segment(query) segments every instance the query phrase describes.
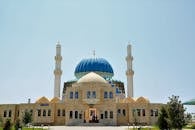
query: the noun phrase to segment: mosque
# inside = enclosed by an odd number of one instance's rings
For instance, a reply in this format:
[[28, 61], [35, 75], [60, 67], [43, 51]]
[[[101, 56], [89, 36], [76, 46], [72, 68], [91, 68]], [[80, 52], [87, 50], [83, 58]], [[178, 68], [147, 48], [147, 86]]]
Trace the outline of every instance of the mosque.
[[61, 45], [57, 42], [56, 49], [55, 63], [54, 78], [54, 97], [50, 100], [44, 96], [38, 99], [36, 102], [32, 103], [31, 102], [18, 104], [0, 104], [0, 116], [4, 122], [9, 118], [13, 124], [17, 119], [23, 120], [22, 119], [26, 110], [32, 114], [32, 125], [59, 125], [82, 126], [107, 126], [130, 125], [151, 125], [156, 123], [158, 118], [160, 109], [163, 104], [159, 103], [151, 103], [147, 98], [143, 97], [134, 98], [133, 89], [133, 78], [134, 72], [132, 68], [132, 64], [133, 58], [131, 52], [131, 47], [130, 43], [127, 47], [127, 55], [126, 59], [127, 65], [127, 69], [126, 73], [127, 79], [127, 91], [125, 91], [125, 87], [123, 82], [114, 80], [111, 78], [114, 76], [114, 72], [112, 66], [106, 59], [102, 58], [90, 58], [81, 60], [76, 67], [74, 73], [77, 80], [72, 80], [64, 82], [62, 94], [60, 94], [61, 90], [61, 74], [62, 76], [61, 63], [62, 59], [61, 52]]

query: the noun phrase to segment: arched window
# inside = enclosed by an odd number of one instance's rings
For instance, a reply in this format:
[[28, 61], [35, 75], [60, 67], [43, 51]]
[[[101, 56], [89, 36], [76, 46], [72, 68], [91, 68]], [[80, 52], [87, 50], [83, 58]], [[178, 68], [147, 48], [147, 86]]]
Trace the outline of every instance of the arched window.
[[13, 111], [9, 110], [9, 117], [11, 117], [12, 113], [12, 112]]
[[117, 112], [119, 113], [117, 114], [121, 114], [121, 110], [119, 108]]
[[90, 98], [91, 94], [90, 91], [87, 91], [87, 98]]
[[108, 98], [108, 93], [106, 92], [104, 92], [104, 98]]
[[79, 95], [78, 96], [78, 91], [76, 91], [75, 94], [75, 99], [78, 99]]
[[82, 114], [79, 114], [79, 119], [82, 119]]
[[137, 109], [137, 115], [140, 116], [141, 116], [141, 109]]
[[113, 111], [110, 111], [110, 117], [112, 120], [113, 116]]
[[75, 111], [75, 119], [79, 118], [78, 117], [78, 111]]
[[19, 117], [20, 111], [18, 109], [17, 114], [18, 118]]
[[133, 117], [137, 116], [136, 115], [136, 109], [133, 109], [132, 112]]
[[41, 109], [38, 109], [38, 117], [42, 116], [41, 115]]
[[142, 109], [142, 116], [145, 116], [145, 109]]
[[105, 111], [105, 118], [108, 118], [108, 113], [109, 112]]
[[58, 116], [62, 115], [61, 114], [60, 108], [59, 110], [58, 108], [57, 115]]
[[51, 116], [51, 110], [49, 108], [48, 112], [48, 116]]
[[7, 111], [5, 109], [4, 113], [4, 117], [8, 116], [7, 115]]
[[154, 112], [152, 108], [150, 111], [150, 115], [153, 116]]
[[73, 92], [70, 92], [70, 99], [73, 99]]
[[104, 115], [102, 114], [101, 114], [101, 118], [102, 120]]
[[126, 116], [126, 112], [124, 108], [123, 111], [123, 115]]
[[73, 112], [71, 111], [70, 111], [69, 117], [71, 120], [73, 116]]
[[43, 116], [46, 116], [46, 110], [43, 110]]
[[62, 112], [62, 116], [65, 116], [65, 110], [63, 108]]
[[109, 92], [109, 98], [113, 98], [113, 93], [111, 92]]
[[93, 91], [92, 94], [92, 98], [96, 98], [96, 91]]
[[158, 109], [156, 109], [155, 112], [155, 116], [158, 116]]

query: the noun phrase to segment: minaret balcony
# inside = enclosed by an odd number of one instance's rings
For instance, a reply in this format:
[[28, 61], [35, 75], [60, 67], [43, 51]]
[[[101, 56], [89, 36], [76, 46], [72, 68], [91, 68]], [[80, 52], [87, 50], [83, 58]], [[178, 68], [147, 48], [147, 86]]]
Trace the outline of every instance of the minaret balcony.
[[55, 71], [54, 69], [54, 74], [57, 75], [61, 75], [62, 74], [62, 70], [56, 69]]
[[56, 56], [55, 57], [56, 62], [57, 61], [61, 61], [62, 60], [62, 56], [58, 55]]
[[126, 59], [126, 61], [133, 61], [133, 57], [131, 56], [127, 56]]
[[126, 75], [134, 75], [134, 71], [132, 70], [127, 70], [126, 73]]

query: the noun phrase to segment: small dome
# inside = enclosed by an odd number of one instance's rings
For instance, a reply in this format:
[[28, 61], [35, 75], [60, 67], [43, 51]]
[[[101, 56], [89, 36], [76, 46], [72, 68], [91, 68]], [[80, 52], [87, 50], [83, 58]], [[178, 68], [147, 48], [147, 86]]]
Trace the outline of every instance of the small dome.
[[91, 72], [82, 77], [76, 82], [78, 83], [107, 83], [107, 81], [103, 78], [97, 74], [93, 72]]
[[140, 97], [136, 99], [136, 103], [149, 103], [149, 100], [148, 99], [141, 96], [142, 97]]
[[126, 98], [122, 100], [124, 101], [121, 102], [126, 103], [135, 103], [135, 100], [133, 98], [129, 97]]
[[60, 101], [61, 100], [57, 97], [55, 97], [51, 99], [50, 102], [51, 103], [59, 103]]
[[85, 59], [81, 60], [77, 66], [76, 65], [75, 71], [76, 72], [74, 72], [77, 79], [78, 79], [90, 72], [94, 72], [98, 74], [104, 78], [112, 78], [112, 77], [114, 74], [112, 67], [107, 60], [106, 60], [102, 58], [91, 58], [89, 59]]
[[49, 103], [49, 100], [45, 97], [44, 96], [40, 98], [35, 102], [38, 103]]

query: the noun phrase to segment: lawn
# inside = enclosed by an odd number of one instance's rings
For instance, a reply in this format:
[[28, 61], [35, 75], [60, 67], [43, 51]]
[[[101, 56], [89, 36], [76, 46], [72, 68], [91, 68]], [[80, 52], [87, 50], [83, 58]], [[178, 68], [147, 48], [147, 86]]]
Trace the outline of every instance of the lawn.
[[[41, 128], [36, 128], [32, 127], [34, 128], [23, 127], [21, 130], [47, 130], [44, 128], [45, 129]], [[3, 127], [0, 127], [0, 130], [3, 130]], [[11, 129], [11, 130], [15, 130], [13, 126]]]
[[[159, 130], [159, 128], [140, 128], [139, 130]], [[137, 128], [128, 128], [130, 129], [126, 128], [125, 130], [137, 130], [139, 129]]]

